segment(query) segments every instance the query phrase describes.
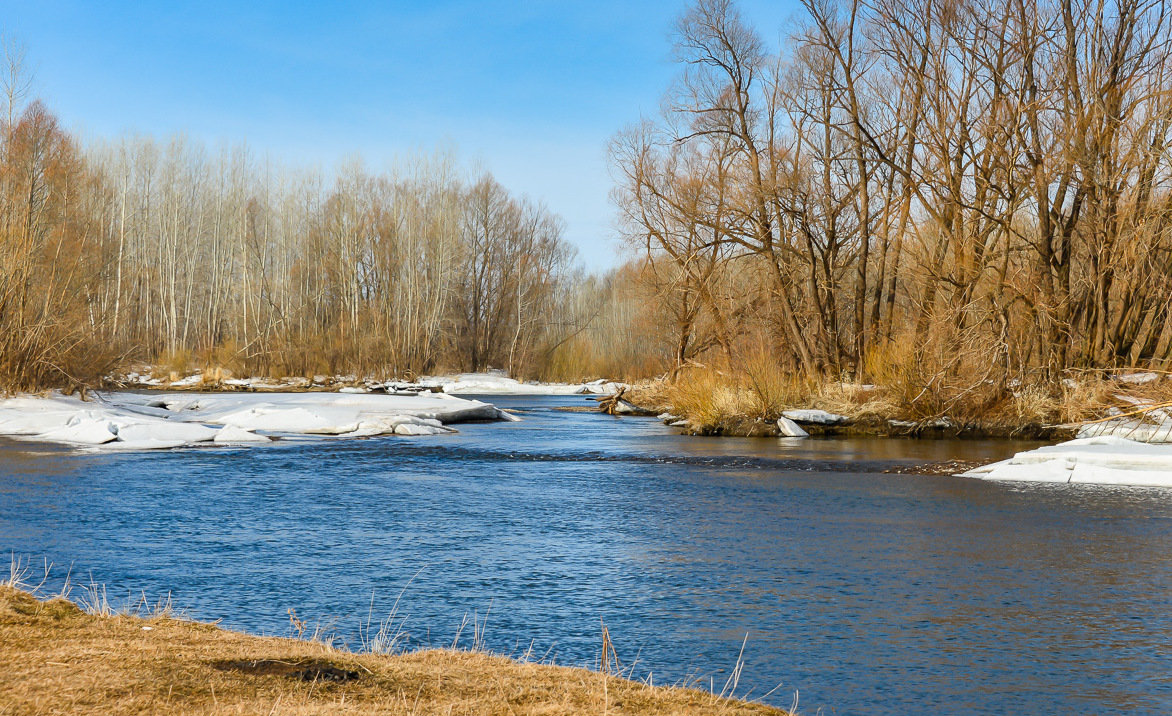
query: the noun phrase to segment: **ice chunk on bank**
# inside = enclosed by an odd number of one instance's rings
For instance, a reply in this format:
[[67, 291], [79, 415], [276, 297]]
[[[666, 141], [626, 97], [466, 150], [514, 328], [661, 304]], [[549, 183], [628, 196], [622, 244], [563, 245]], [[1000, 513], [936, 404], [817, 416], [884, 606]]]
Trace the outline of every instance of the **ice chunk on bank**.
[[789, 418], [783, 416], [777, 419], [777, 425], [781, 435], [785, 437], [808, 437], [808, 433], [803, 429], [794, 421]]
[[1079, 439], [1019, 453], [1010, 459], [970, 470], [960, 476], [991, 480], [1080, 483], [1149, 486], [1172, 486], [1172, 445], [1156, 445], [1143, 443], [1115, 436], [1099, 436]]
[[443, 427], [423, 424], [412, 422], [401, 423], [395, 427], [394, 432], [397, 435], [417, 436], [422, 435], [436, 435], [452, 431]]
[[225, 426], [216, 432], [213, 442], [224, 444], [255, 443], [259, 442], [263, 443], [272, 441], [270, 437], [246, 430], [240, 428], [235, 426]]
[[795, 409], [782, 411], [783, 418], [784, 417], [798, 423], [804, 423], [822, 425], [836, 425], [849, 422], [849, 417], [828, 412], [823, 410], [811, 409]]
[[106, 416], [102, 416], [98, 411], [86, 411], [68, 419], [64, 425], [46, 431], [40, 434], [44, 439], [53, 442], [59, 442], [94, 445], [104, 444], [118, 439], [119, 426], [111, 422]]
[[359, 428], [358, 415], [352, 411], [334, 409], [324, 406], [313, 408], [277, 405], [264, 403], [237, 411], [195, 410], [203, 419], [226, 426], [248, 431], [264, 430], [269, 432], [333, 435], [353, 432]]
[[165, 420], [140, 420], [127, 423], [119, 429], [119, 444], [112, 446], [124, 449], [162, 449], [178, 447], [197, 443], [213, 441], [218, 433], [217, 429], [198, 424]]
[[455, 431], [450, 428], [446, 428], [439, 420], [408, 415], [391, 415], [362, 421], [353, 433], [347, 433], [347, 437], [355, 437], [387, 434], [410, 435], [436, 435]]

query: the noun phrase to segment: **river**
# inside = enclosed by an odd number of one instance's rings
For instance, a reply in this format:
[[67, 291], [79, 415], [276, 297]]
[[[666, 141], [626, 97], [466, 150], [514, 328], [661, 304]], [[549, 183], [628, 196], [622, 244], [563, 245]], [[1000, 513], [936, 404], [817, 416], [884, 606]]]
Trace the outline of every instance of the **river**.
[[484, 621], [484, 645], [496, 651], [574, 665], [597, 665], [604, 622], [620, 659], [633, 676], [666, 685], [690, 680], [721, 691], [743, 648], [743, 670], [736, 694], [789, 707], [796, 693], [803, 714], [974, 713], [1160, 713], [1172, 710], [1172, 490], [991, 482], [881, 472], [892, 465], [943, 460], [1003, 458], [1028, 445], [997, 441], [868, 439], [798, 440], [688, 437], [651, 420], [555, 410], [582, 398], [494, 397], [484, 399], [518, 411], [524, 422], [461, 425], [458, 435], [295, 442], [254, 448], [94, 454], [15, 442], [0, 442], [0, 551], [55, 564], [46, 589], [57, 589], [68, 570], [73, 581], [105, 584], [111, 600], [144, 593], [153, 600], [167, 594], [192, 617], [255, 633], [290, 634], [289, 608], [356, 647], [369, 612], [376, 623], [399, 599], [398, 614], [411, 646], [448, 646], [465, 616]]

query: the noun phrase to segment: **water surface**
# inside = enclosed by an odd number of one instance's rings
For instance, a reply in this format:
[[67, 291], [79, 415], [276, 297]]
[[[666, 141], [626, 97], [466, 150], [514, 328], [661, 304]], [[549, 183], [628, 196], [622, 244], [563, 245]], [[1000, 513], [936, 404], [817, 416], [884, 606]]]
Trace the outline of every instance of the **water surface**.
[[448, 645], [466, 614], [487, 615], [486, 642], [491, 649], [572, 664], [597, 664], [604, 621], [626, 666], [659, 684], [694, 679], [721, 689], [747, 635], [739, 693], [788, 707], [797, 691], [802, 713], [1158, 713], [1172, 710], [1172, 490], [991, 482], [881, 473], [896, 463], [1002, 458], [1028, 445], [989, 441], [731, 439], [680, 436], [653, 420], [554, 411], [579, 397], [487, 399], [521, 411], [524, 423], [464, 425], [452, 436], [303, 442], [248, 449], [200, 449], [142, 454], [82, 454], [26, 443], [0, 443], [0, 550], [55, 563], [50, 589], [71, 569], [73, 580], [105, 583], [111, 596], [169, 594], [193, 616], [256, 633], [288, 634], [288, 611], [333, 625], [339, 637], [356, 646], [373, 600], [374, 622], [403, 594], [399, 609], [413, 645]]

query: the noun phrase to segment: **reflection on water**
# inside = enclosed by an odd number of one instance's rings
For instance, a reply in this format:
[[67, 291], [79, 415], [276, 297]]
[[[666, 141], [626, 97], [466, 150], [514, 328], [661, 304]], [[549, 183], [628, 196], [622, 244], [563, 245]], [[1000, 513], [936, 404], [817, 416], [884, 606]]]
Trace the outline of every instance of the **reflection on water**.
[[679, 436], [655, 421], [551, 411], [549, 407], [575, 399], [497, 398], [524, 411], [525, 423], [462, 426], [460, 434], [435, 438], [303, 443], [255, 449], [84, 455], [9, 443], [0, 454], [0, 549], [72, 566], [73, 575], [109, 584], [111, 593], [168, 593], [196, 617], [255, 632], [287, 633], [286, 609], [337, 621], [339, 632], [352, 642], [375, 594], [375, 612], [386, 612], [415, 572], [401, 604], [415, 644], [449, 644], [464, 613], [489, 611], [487, 635], [491, 648], [519, 654], [529, 647], [562, 663], [591, 663], [599, 656], [599, 619], [605, 620], [623, 659], [661, 684], [696, 675], [721, 687], [747, 633], [742, 690], [786, 706], [799, 689], [803, 713], [1060, 712], [1162, 712], [1172, 709], [1172, 562], [1172, 492], [1148, 489], [988, 483], [957, 478], [880, 474], [894, 462], [999, 458], [1029, 446], [996, 441], [714, 439]]

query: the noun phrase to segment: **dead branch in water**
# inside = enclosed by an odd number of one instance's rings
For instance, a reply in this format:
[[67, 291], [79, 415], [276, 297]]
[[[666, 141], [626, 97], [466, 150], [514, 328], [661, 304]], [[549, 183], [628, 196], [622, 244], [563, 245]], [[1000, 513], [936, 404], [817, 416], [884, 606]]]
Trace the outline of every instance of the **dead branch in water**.
[[624, 396], [627, 390], [627, 386], [621, 386], [615, 393], [599, 400], [599, 411], [611, 415], [615, 415], [620, 414], [619, 407], [622, 403], [626, 402]]

